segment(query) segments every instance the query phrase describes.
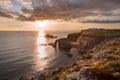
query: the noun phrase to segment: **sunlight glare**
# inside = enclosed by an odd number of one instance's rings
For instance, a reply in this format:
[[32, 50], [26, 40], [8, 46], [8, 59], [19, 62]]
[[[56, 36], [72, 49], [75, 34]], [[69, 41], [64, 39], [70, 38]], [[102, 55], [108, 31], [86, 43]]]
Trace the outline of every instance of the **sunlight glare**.
[[46, 52], [45, 48], [46, 50], [45, 46], [39, 46], [42, 44], [46, 44], [46, 38], [43, 36], [45, 35], [44, 31], [40, 31], [38, 36], [38, 40], [37, 45], [38, 43], [38, 53], [39, 53], [38, 57], [41, 58], [45, 58], [47, 56]]
[[48, 21], [44, 20], [46, 21], [39, 21], [35, 22], [36, 26], [37, 26], [42, 28], [47, 27]]

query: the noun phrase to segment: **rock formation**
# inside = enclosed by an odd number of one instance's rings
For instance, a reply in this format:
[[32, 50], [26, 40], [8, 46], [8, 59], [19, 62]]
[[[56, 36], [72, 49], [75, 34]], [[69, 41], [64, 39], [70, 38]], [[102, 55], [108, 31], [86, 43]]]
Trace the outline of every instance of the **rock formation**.
[[53, 43], [53, 47], [57, 48], [57, 47], [62, 50], [66, 50], [69, 51], [72, 47], [72, 45], [70, 41], [66, 38], [63, 38], [56, 40], [54, 44]]
[[120, 80], [118, 78], [110, 74], [109, 71], [106, 71], [101, 69], [97, 69], [89, 67], [84, 67], [80, 69], [79, 75], [77, 80]]
[[[55, 48], [58, 42], [58, 48], [62, 49], [69, 50], [73, 47], [75, 47], [79, 49], [81, 51], [88, 51], [98, 44], [107, 39], [111, 39], [116, 37], [120, 37], [120, 30], [116, 30], [102, 29], [86, 29], [88, 30], [83, 30], [79, 33], [73, 33], [68, 35], [67, 38], [63, 38], [56, 40], [54, 45], [53, 45]], [[76, 43], [76, 44], [73, 43], [77, 42]]]
[[58, 37], [50, 34], [46, 34], [45, 37], [48, 38], [56, 38]]
[[81, 33], [72, 33], [67, 35], [67, 39], [72, 42], [76, 42]]

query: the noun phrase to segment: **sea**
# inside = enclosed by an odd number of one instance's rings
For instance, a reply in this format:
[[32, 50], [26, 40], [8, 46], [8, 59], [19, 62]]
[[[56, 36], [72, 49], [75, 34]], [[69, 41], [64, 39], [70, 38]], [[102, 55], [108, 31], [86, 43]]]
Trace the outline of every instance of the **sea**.
[[[75, 49], [73, 49], [69, 52], [63, 51], [56, 48], [54, 48], [50, 45], [47, 44], [53, 43], [57, 39], [67, 37], [68, 34], [72, 32], [57, 32], [33, 31], [0, 31], [0, 80], [17, 80], [22, 76], [31, 76], [31, 77], [38, 73], [38, 72], [48, 68], [51, 69], [55, 69], [61, 66], [64, 66], [72, 63], [76, 58], [76, 57], [80, 56], [80, 53]], [[56, 36], [58, 37], [56, 38], [49, 38], [49, 39], [45, 37], [46, 34], [50, 34]], [[65, 54], [71, 53], [73, 56], [74, 57], [70, 57]]]

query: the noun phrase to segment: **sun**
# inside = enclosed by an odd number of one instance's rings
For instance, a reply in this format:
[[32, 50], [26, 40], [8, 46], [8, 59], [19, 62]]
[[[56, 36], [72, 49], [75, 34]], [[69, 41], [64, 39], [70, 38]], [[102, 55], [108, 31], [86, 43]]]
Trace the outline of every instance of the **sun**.
[[37, 24], [35, 25], [42, 28], [47, 27], [47, 23], [49, 22], [45, 21], [38, 21], [34, 23]]

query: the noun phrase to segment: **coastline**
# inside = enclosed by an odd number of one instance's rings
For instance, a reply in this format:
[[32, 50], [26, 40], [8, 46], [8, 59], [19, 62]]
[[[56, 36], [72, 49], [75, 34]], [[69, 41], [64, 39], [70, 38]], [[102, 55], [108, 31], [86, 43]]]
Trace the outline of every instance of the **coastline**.
[[[97, 80], [120, 80], [120, 63], [119, 65], [120, 57], [120, 30], [114, 30], [110, 29], [112, 30], [98, 29], [87, 29], [89, 30], [84, 30], [79, 33], [75, 33], [69, 34], [67, 38], [58, 40], [58, 47], [54, 47], [57, 48], [58, 48], [69, 51], [70, 49], [74, 47], [78, 49], [83, 55], [82, 54], [82, 59], [79, 59], [67, 66], [63, 66], [56, 69], [57, 70], [52, 70], [46, 69], [37, 73], [36, 75], [31, 78], [23, 76], [18, 80], [81, 80], [85, 79], [88, 80], [87, 78], [91, 79], [92, 80], [96, 79]], [[65, 48], [69, 46], [71, 48], [67, 49], [69, 48]], [[77, 42], [77, 44], [76, 45], [74, 42]], [[103, 76], [102, 74], [104, 74], [104, 78]], [[72, 43], [70, 42], [74, 43], [73, 45]]]

